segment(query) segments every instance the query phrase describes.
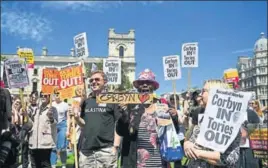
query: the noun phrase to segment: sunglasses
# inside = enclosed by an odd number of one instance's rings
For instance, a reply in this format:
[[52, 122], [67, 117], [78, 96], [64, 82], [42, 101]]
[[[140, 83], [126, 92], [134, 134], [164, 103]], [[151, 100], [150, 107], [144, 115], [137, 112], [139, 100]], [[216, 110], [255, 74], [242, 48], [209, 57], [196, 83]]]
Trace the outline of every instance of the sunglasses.
[[150, 81], [138, 81], [138, 85], [145, 85], [143, 84], [150, 85], [154, 83]]
[[40, 95], [41, 98], [47, 98], [49, 96], [47, 95]]
[[91, 83], [95, 81], [98, 82], [102, 80], [99, 78], [92, 78], [88, 81]]

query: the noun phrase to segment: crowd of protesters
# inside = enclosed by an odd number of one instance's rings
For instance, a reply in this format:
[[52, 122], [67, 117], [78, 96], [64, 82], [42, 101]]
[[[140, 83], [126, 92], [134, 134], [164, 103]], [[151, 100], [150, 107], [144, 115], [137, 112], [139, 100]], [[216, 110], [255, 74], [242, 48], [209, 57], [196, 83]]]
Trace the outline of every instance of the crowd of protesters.
[[[164, 98], [154, 97], [154, 102], [151, 104], [127, 104], [123, 102], [120, 104], [98, 104], [96, 100], [96, 96], [101, 93], [105, 93], [107, 80], [105, 74], [101, 71], [94, 71], [89, 78], [90, 88], [92, 92], [81, 100], [80, 108], [75, 109], [59, 98], [61, 94], [57, 92], [53, 94], [54, 97], [35, 91], [31, 93], [26, 101], [13, 95], [6, 89], [0, 87], [0, 131], [1, 135], [0, 142], [0, 167], [5, 168], [18, 167], [20, 163], [23, 168], [55, 168], [59, 158], [63, 168], [67, 167], [67, 151], [71, 145], [68, 136], [70, 136], [70, 118], [74, 117], [79, 132], [78, 140], [71, 143], [78, 143], [77, 148], [79, 152], [78, 159], [80, 168], [165, 168], [172, 167], [171, 163], [163, 158], [161, 154], [160, 147], [159, 138], [157, 134], [158, 124], [161, 122], [155, 114], [157, 104], [166, 104], [167, 108], [167, 114], [171, 117], [176, 130], [177, 138], [183, 148], [184, 158], [173, 161], [175, 168], [180, 168], [184, 167], [193, 168], [212, 168], [216, 167], [237, 168], [260, 168], [267, 167], [267, 160], [263, 160], [254, 158], [252, 149], [249, 147], [242, 148], [240, 145], [242, 140], [248, 137], [252, 130], [254, 124], [267, 123], [267, 107], [261, 107], [258, 100], [253, 100], [249, 102], [247, 113], [249, 119], [241, 126], [241, 130], [235, 139], [224, 153], [211, 150], [196, 144], [197, 137], [200, 132], [200, 126], [202, 122], [201, 114], [205, 113], [209, 93], [212, 88], [219, 88], [226, 89], [230, 86], [220, 80], [206, 80], [201, 91], [198, 90], [190, 92], [184, 97], [177, 95], [170, 95]], [[160, 87], [153, 72], [146, 68], [133, 83], [138, 93], [145, 94], [149, 93], [152, 94]]]

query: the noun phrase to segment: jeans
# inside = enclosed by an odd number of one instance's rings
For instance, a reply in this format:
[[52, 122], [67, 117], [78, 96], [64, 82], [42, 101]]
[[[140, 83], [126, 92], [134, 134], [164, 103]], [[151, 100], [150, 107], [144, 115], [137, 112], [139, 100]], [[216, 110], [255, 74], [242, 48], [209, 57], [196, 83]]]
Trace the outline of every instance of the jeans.
[[31, 163], [31, 167], [34, 168], [51, 168], [50, 158], [51, 152], [52, 149], [32, 149], [31, 151], [30, 149]]
[[29, 146], [28, 141], [27, 143], [26, 141], [22, 143], [22, 168], [28, 168], [29, 162]]
[[68, 121], [64, 120], [57, 124], [57, 137], [56, 148], [52, 149], [50, 161], [51, 161], [51, 165], [56, 165], [58, 157], [57, 156], [57, 152], [60, 152], [61, 163], [66, 164], [67, 156], [67, 146], [68, 144], [66, 136], [67, 128], [67, 122]]

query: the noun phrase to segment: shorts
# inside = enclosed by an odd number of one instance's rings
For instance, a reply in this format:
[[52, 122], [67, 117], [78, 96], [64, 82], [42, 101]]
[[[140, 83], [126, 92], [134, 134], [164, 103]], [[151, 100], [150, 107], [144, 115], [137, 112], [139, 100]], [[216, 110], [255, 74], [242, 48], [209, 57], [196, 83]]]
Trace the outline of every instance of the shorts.
[[79, 168], [104, 168], [102, 167], [109, 168], [117, 168], [117, 154], [114, 154], [112, 151], [112, 147], [107, 147], [109, 148], [103, 148], [93, 152], [89, 155], [88, 156], [84, 155], [81, 151], [79, 154]]

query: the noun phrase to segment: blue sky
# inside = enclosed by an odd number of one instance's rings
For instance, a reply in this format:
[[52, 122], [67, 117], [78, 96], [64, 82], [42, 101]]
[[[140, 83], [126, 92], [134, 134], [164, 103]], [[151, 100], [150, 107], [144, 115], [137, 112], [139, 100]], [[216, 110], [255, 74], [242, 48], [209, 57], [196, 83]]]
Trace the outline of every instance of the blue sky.
[[[205, 79], [221, 78], [223, 73], [224, 69], [236, 67], [237, 56], [253, 56], [252, 50], [255, 42], [260, 36], [260, 32], [264, 32], [267, 36], [267, 9], [266, 2], [166, 2], [162, 1], [154, 2], [104, 2], [79, 2], [75, 1], [55, 2], [2, 2], [1, 25], [1, 53], [15, 53], [17, 46], [33, 48], [36, 55], [40, 55], [43, 46], [47, 47], [50, 54], [57, 55], [68, 55], [73, 45], [73, 36], [81, 32], [87, 33], [89, 51], [91, 56], [102, 56], [104, 57], [108, 55], [108, 28], [115, 28], [116, 33], [127, 33], [131, 28], [135, 29], [136, 35], [136, 50], [137, 74], [146, 68], [152, 69], [155, 73], [160, 84], [160, 88], [156, 93], [160, 93], [172, 91], [172, 86], [171, 81], [164, 81], [164, 76], [162, 62], [162, 56], [181, 54], [181, 45], [185, 42], [199, 42], [199, 67], [192, 70], [192, 86], [197, 86], [201, 87]], [[180, 91], [187, 88], [187, 69], [182, 69], [182, 79], [177, 81], [177, 90]]]

